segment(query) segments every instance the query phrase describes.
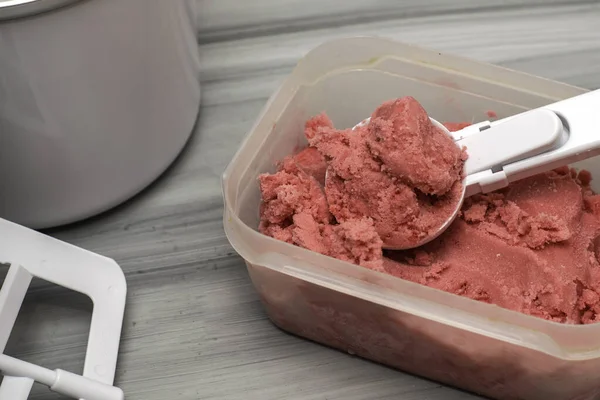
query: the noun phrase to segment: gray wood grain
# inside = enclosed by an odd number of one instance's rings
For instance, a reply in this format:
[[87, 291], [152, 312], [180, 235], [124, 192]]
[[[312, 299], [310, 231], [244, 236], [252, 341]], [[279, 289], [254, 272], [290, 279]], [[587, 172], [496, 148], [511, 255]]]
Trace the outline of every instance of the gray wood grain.
[[[597, 1], [497, 0], [476, 3], [465, 0], [444, 1], [342, 0], [324, 2], [315, 0], [201, 0], [199, 4], [199, 48], [202, 60], [203, 103], [199, 120], [190, 143], [172, 167], [149, 188], [125, 204], [98, 217], [67, 227], [47, 231], [53, 236], [117, 260], [125, 271], [130, 288], [116, 382], [131, 400], [186, 399], [462, 399], [477, 398], [472, 395], [377, 365], [283, 333], [268, 322], [242, 262], [223, 235], [220, 175], [273, 90], [307, 51], [327, 39], [364, 34], [388, 37], [491, 62], [592, 89], [600, 87], [600, 42], [596, 24], [600, 19], [600, 6]], [[9, 353], [55, 368], [60, 367], [78, 372], [82, 369], [90, 306], [85, 298], [38, 281], [28, 296], [8, 348]], [[37, 386], [33, 399], [56, 399], [61, 398]]]

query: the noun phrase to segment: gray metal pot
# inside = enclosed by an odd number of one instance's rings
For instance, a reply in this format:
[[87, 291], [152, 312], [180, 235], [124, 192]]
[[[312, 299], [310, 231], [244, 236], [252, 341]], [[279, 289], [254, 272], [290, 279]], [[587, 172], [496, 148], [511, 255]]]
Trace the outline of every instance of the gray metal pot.
[[197, 117], [200, 101], [199, 60], [197, 50], [195, 0], [0, 0], [0, 217], [36, 229], [51, 227], [81, 220], [106, 210], [130, 198], [158, 177], [181, 151], [190, 135]]

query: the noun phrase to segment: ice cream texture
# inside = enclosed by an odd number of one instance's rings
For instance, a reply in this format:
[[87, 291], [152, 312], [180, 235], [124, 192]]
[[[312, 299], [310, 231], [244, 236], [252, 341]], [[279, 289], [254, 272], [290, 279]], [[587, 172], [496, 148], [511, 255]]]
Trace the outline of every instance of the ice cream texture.
[[324, 188], [330, 211], [337, 221], [342, 223], [366, 217], [370, 218], [385, 247], [398, 248], [414, 247], [437, 234], [448, 219], [454, 215], [462, 199], [463, 167], [466, 155], [447, 133], [433, 125], [423, 107], [412, 96], [386, 102], [376, 109], [367, 125], [355, 129], [337, 130], [324, 114], [309, 121], [306, 128], [306, 135], [311, 148], [315, 148], [326, 160], [328, 177]]
[[[322, 113], [306, 122], [305, 131], [309, 146], [281, 161], [277, 173], [260, 175], [259, 180], [262, 195], [260, 231], [277, 239], [397, 277], [523, 313], [562, 323], [581, 324], [600, 322], [600, 197], [590, 190], [591, 175], [585, 171], [577, 172], [566, 167], [519, 181], [502, 190], [468, 198], [463, 205], [459, 216], [441, 236], [424, 246], [408, 251], [383, 250], [384, 241], [412, 236], [397, 226], [425, 227], [435, 213], [443, 213], [453, 200], [453, 191], [460, 187], [464, 151], [434, 134], [425, 121], [422, 108], [414, 98], [404, 98], [384, 103], [373, 113], [370, 124], [357, 130], [336, 130], [328, 117]], [[469, 124], [445, 123], [450, 130], [457, 130]], [[425, 201], [432, 196], [440, 197], [434, 202]]]

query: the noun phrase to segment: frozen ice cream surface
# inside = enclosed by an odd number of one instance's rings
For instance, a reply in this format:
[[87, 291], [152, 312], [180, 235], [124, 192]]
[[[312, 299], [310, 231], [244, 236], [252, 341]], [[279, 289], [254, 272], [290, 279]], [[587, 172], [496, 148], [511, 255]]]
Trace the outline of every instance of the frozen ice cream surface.
[[[447, 135], [435, 129], [418, 103], [411, 97], [385, 103], [374, 112], [369, 125], [353, 130], [336, 130], [326, 114], [319, 115], [306, 122], [305, 131], [309, 146], [281, 161], [275, 174], [264, 174], [259, 177], [262, 196], [260, 232], [277, 239], [397, 277], [516, 311], [559, 322], [576, 324], [599, 322], [600, 318], [600, 197], [590, 190], [591, 174], [564, 168], [519, 181], [500, 191], [468, 198], [463, 205], [459, 216], [445, 233], [426, 245], [409, 251], [382, 251], [383, 244], [414, 240], [438, 223], [436, 216], [450, 210], [461, 189], [462, 171], [465, 155]], [[448, 129], [455, 130], [470, 125], [466, 123], [446, 123]]]
[[317, 179], [325, 173], [316, 168], [300, 169], [297, 160], [304, 161], [307, 154], [303, 151], [294, 156], [286, 158], [281, 164], [277, 173], [260, 175], [260, 187], [262, 195], [260, 231], [277, 239], [327, 255], [377, 270], [382, 270], [382, 242], [375, 230], [371, 219], [363, 217], [355, 219], [350, 219], [341, 223], [335, 223], [328, 209], [328, 204], [323, 189]]
[[384, 254], [384, 267], [387, 273], [429, 286], [524, 313], [559, 322], [572, 323], [598, 322], [600, 315], [600, 268], [597, 255], [600, 221], [592, 205], [598, 203], [598, 196], [592, 194], [583, 178], [572, 176], [569, 170], [546, 173], [514, 183], [504, 190], [486, 195], [476, 195], [466, 200], [460, 217], [439, 239], [415, 251]]

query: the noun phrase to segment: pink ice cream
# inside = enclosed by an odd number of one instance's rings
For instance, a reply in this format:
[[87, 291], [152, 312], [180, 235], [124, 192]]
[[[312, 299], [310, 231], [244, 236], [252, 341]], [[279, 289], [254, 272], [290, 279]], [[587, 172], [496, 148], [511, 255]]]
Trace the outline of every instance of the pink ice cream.
[[279, 240], [298, 245], [317, 252], [377, 270], [382, 270], [382, 241], [374, 230], [372, 219], [361, 217], [338, 223], [334, 223], [333, 217], [329, 212], [326, 198], [318, 178], [324, 176], [325, 170], [316, 168], [314, 164], [305, 171], [301, 166], [307, 155], [306, 150], [293, 157], [288, 157], [280, 164], [278, 173], [271, 175], [262, 175], [260, 179], [262, 198], [260, 231]]
[[411, 96], [384, 103], [374, 112], [368, 125], [352, 130], [336, 130], [327, 116], [321, 115], [309, 121], [306, 126], [306, 133], [310, 146], [316, 148], [324, 157], [328, 165], [328, 178], [325, 184], [325, 192], [330, 211], [339, 223], [364, 217], [372, 219], [376, 231], [386, 247], [399, 248], [411, 247], [436, 234], [456, 210], [461, 200], [463, 171], [465, 152], [456, 146], [451, 137], [433, 125], [423, 107]]
[[[410, 251], [382, 251], [383, 242], [409, 236], [410, 229], [397, 229], [404, 226], [417, 227], [424, 215], [431, 216], [449, 204], [459, 181], [465, 154], [453, 145], [448, 147], [442, 138], [424, 139], [410, 151], [390, 142], [398, 136], [416, 141], [428, 134], [421, 110], [412, 103], [414, 98], [385, 103], [373, 114], [372, 123], [357, 131], [335, 130], [326, 115], [317, 116], [306, 123], [306, 133], [310, 146], [282, 162], [277, 173], [261, 175], [260, 184], [263, 198], [260, 231], [275, 238], [333, 257], [435, 288], [542, 318], [565, 323], [591, 323], [600, 321], [600, 266], [597, 255], [600, 250], [600, 196], [593, 194], [589, 186], [592, 177], [585, 171], [578, 173], [564, 168], [517, 182], [500, 191], [467, 199], [458, 218], [443, 235], [426, 245]], [[447, 123], [447, 127], [457, 130], [469, 124]], [[427, 160], [436, 166], [425, 171], [421, 160]], [[436, 195], [436, 201], [428, 203], [422, 199]], [[416, 132], [413, 136], [405, 130], [412, 125]], [[322, 181], [327, 168], [329, 172], [325, 187]]]
[[387, 273], [422, 284], [525, 313], [560, 322], [571, 323], [598, 322], [600, 317], [600, 268], [597, 255], [600, 227], [599, 214], [593, 208], [598, 202], [598, 196], [592, 194], [588, 187], [587, 175], [572, 176], [569, 169], [539, 175], [515, 183], [503, 191], [470, 197], [463, 206], [461, 217], [455, 221], [448, 231], [437, 240], [415, 251], [390, 253], [385, 253], [384, 266]]

